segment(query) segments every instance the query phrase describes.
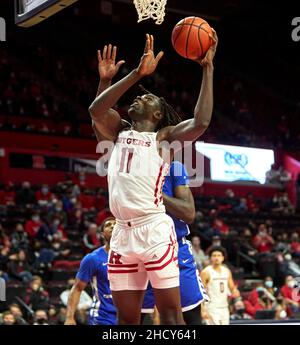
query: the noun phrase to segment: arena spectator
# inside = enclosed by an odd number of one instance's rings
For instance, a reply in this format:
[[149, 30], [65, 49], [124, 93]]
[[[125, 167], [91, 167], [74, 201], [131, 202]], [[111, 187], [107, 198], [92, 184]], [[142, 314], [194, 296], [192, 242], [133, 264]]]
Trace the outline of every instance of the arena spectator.
[[[87, 292], [83, 290], [80, 296], [80, 300], [77, 309], [80, 310], [87, 310], [91, 307], [92, 303], [92, 299], [88, 294]], [[75, 280], [74, 279], [70, 279], [69, 281], [68, 279], [68, 285], [67, 289], [62, 292], [60, 296], [60, 299], [63, 305], [66, 306], [67, 306], [68, 299], [71, 289], [73, 286], [75, 282]]]
[[14, 185], [12, 182], [8, 182], [7, 185], [6, 183], [3, 190], [0, 190], [0, 205], [4, 205], [8, 206], [11, 205], [11, 206], [15, 204], [15, 196]]
[[85, 249], [86, 252], [90, 252], [97, 248], [101, 245], [100, 236], [97, 225], [93, 223], [92, 222], [89, 226], [87, 231], [83, 237], [83, 242]]
[[209, 253], [213, 247], [220, 247], [224, 246], [222, 244], [221, 237], [217, 235], [213, 237], [211, 245], [206, 249], [205, 253], [208, 257]]
[[28, 250], [30, 245], [28, 235], [25, 231], [22, 223], [17, 223], [14, 230], [11, 235], [11, 240], [12, 250], [17, 251], [15, 250], [21, 249]]
[[7, 311], [2, 314], [2, 322], [1, 324], [5, 326], [14, 325], [16, 325], [16, 320], [14, 316], [10, 311]]
[[246, 200], [247, 202], [247, 209], [251, 212], [258, 212], [259, 209], [257, 204], [252, 193], [248, 193]]
[[297, 283], [293, 277], [294, 276], [288, 275], [285, 279], [285, 284], [281, 287], [280, 291], [288, 308], [288, 312], [291, 316], [292, 315], [300, 311], [300, 305], [299, 303], [300, 299], [300, 295], [297, 287], [296, 289]]
[[273, 184], [278, 184], [279, 182], [279, 172], [276, 168], [276, 165], [274, 164], [272, 164], [270, 170], [266, 172], [266, 183]]
[[230, 317], [231, 320], [248, 320], [253, 318], [246, 312], [245, 303], [240, 299], [233, 303], [233, 309], [232, 313]]
[[36, 310], [34, 316], [34, 321], [33, 325], [49, 325], [48, 314], [45, 309], [40, 309], [42, 310]]
[[201, 241], [199, 236], [195, 235], [191, 238], [193, 257], [194, 257], [197, 267], [199, 271], [201, 270], [207, 265], [208, 261], [208, 256], [206, 255], [205, 254], [201, 247]]
[[49, 294], [44, 288], [42, 284], [42, 280], [39, 276], [34, 276], [30, 284], [30, 286], [26, 291], [25, 303], [34, 311], [40, 310], [48, 310], [50, 305], [49, 302]]
[[2, 278], [7, 282], [9, 279], [8, 272], [9, 254], [9, 248], [7, 247], [0, 247], [0, 277]]
[[40, 206], [45, 206], [49, 204], [50, 202], [54, 197], [54, 196], [49, 189], [49, 186], [45, 184], [43, 185], [42, 185], [41, 189], [35, 192], [36, 199], [37, 201]]
[[213, 217], [213, 220], [211, 226], [212, 229], [214, 234], [216, 235], [220, 235], [227, 236], [229, 233], [230, 229], [228, 225], [218, 216], [216, 211], [210, 213]]
[[42, 225], [39, 214], [36, 213], [32, 215], [31, 219], [26, 222], [25, 225], [25, 230], [31, 240], [37, 237], [40, 229]]
[[19, 305], [15, 303], [14, 303], [9, 306], [9, 311], [14, 315], [16, 322], [17, 325], [26, 325], [28, 324], [23, 317], [23, 314], [21, 309]]
[[264, 223], [259, 225], [258, 234], [254, 237], [253, 242], [254, 247], [258, 250], [259, 253], [268, 253], [272, 250], [273, 246], [275, 243], [274, 239], [267, 233], [267, 229]]
[[19, 280], [23, 281], [24, 283], [28, 283], [32, 278], [31, 267], [28, 261], [27, 255], [25, 251], [21, 248], [18, 253], [14, 255], [10, 256], [10, 261], [8, 265], [9, 272], [12, 277]]
[[300, 258], [300, 243], [299, 234], [296, 232], [294, 232], [291, 237], [291, 241], [290, 246], [291, 252], [295, 257]]
[[32, 206], [36, 201], [35, 194], [31, 187], [30, 183], [27, 181], [22, 183], [22, 188], [16, 194], [16, 203], [20, 205], [27, 206]]
[[266, 310], [273, 309], [276, 304], [276, 301], [274, 297], [270, 294], [267, 291], [262, 285], [263, 284], [259, 284], [256, 288], [252, 290], [249, 296], [244, 302], [246, 310], [246, 311], [250, 316], [254, 318], [255, 316], [257, 311], [262, 310]]
[[276, 297], [278, 290], [276, 286], [274, 286], [274, 282], [272, 277], [268, 276], [266, 278], [265, 276], [264, 282], [264, 286], [269, 294], [274, 295], [272, 296]]

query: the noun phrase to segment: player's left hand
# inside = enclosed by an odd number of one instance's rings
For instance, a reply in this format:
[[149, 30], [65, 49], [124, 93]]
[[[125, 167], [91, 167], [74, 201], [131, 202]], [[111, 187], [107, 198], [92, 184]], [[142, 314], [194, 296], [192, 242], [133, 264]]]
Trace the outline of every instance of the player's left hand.
[[110, 44], [109, 45], [104, 47], [102, 55], [100, 50], [98, 50], [98, 67], [99, 75], [101, 80], [112, 80], [112, 79], [117, 73], [122, 64], [126, 63], [125, 62], [124, 60], [119, 61], [116, 65], [116, 61], [117, 47]]
[[152, 74], [155, 70], [158, 64], [158, 63], [164, 54], [161, 50], [155, 58], [154, 51], [154, 39], [153, 35], [146, 34], [146, 42], [143, 56], [142, 57], [139, 65], [137, 69], [138, 74], [142, 77]]
[[213, 60], [217, 49], [218, 41], [218, 37], [216, 31], [212, 28], [213, 35], [210, 35], [211, 40], [212, 38], [213, 43], [207, 52], [205, 57], [202, 59], [195, 60], [202, 65], [203, 67], [208, 66], [212, 66], [213, 64]]

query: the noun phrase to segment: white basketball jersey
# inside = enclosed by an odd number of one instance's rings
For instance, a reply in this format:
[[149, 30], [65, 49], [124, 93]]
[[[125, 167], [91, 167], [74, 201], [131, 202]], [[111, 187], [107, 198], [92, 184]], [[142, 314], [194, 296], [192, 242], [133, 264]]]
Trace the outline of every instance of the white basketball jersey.
[[162, 189], [165, 177], [169, 169], [169, 164], [165, 163], [158, 153], [156, 139], [157, 133], [151, 132], [139, 132], [131, 129], [120, 132], [108, 164], [108, 181], [110, 210], [117, 219], [123, 220], [127, 220], [151, 214], [165, 212], [165, 207], [163, 204]]
[[210, 277], [209, 283], [207, 285], [207, 291], [211, 300], [208, 306], [209, 309], [220, 308], [228, 308], [228, 298], [230, 293], [228, 284], [229, 282], [229, 270], [225, 267], [221, 265], [221, 271], [217, 272], [211, 265], [206, 268], [208, 272]]

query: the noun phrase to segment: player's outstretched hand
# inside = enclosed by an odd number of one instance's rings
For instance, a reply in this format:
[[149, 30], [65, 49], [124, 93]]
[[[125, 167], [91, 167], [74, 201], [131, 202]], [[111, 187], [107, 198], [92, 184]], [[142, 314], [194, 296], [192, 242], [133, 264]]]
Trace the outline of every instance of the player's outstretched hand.
[[107, 46], [106, 44], [103, 50], [102, 55], [100, 50], [98, 50], [98, 67], [99, 75], [101, 80], [112, 80], [112, 79], [117, 73], [121, 65], [125, 63], [124, 59], [120, 61], [116, 64], [117, 47], [110, 44]]
[[213, 35], [211, 36], [210, 34], [210, 36], [214, 43], [212, 45], [207, 52], [204, 58], [195, 61], [199, 62], [203, 67], [207, 66], [211, 66], [213, 65], [213, 61], [216, 51], [218, 43], [218, 37], [216, 31], [212, 28]]
[[139, 65], [137, 69], [138, 74], [142, 77], [152, 74], [155, 70], [158, 64], [158, 63], [164, 54], [161, 50], [155, 58], [154, 51], [154, 39], [153, 35], [146, 34], [146, 42], [143, 56], [142, 57]]

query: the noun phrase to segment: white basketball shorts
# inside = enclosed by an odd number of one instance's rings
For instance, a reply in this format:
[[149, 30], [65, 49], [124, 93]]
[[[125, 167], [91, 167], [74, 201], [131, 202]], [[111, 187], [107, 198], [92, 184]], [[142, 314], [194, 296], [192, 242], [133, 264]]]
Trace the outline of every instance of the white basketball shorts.
[[177, 287], [179, 286], [179, 271], [177, 257], [178, 247], [174, 225], [172, 218], [164, 213], [161, 213], [124, 221], [117, 220], [113, 231], [111, 240], [108, 267], [108, 276], [110, 283], [110, 287], [112, 291], [128, 290], [146, 290], [149, 280], [153, 288], [162, 289]]

